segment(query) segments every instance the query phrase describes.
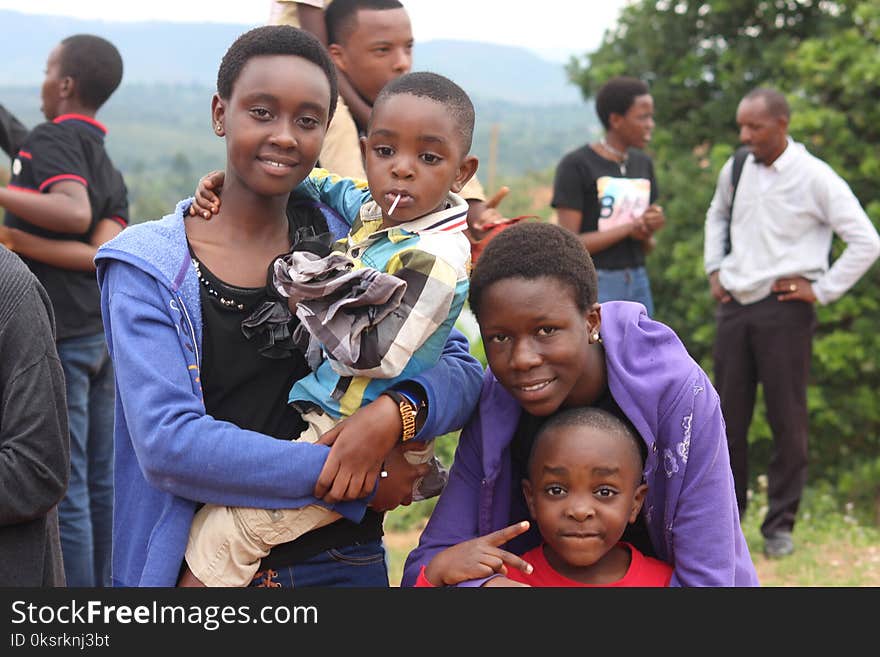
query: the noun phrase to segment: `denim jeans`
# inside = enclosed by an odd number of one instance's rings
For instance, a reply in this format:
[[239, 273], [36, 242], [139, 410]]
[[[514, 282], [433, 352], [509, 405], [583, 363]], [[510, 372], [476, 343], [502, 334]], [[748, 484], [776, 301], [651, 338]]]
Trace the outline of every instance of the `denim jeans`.
[[654, 311], [653, 301], [648, 276], [645, 267], [638, 267], [614, 270], [602, 269], [597, 270], [598, 284], [598, 300], [600, 304], [609, 301], [628, 301], [639, 302], [645, 306], [648, 316], [652, 318]]
[[379, 540], [366, 543], [352, 545], [323, 552], [303, 562], [290, 567], [260, 570], [255, 576], [250, 586], [275, 588], [280, 587], [389, 587], [389, 581], [384, 548]]
[[60, 531], [66, 578], [68, 587], [110, 587], [113, 501], [113, 444], [115, 383], [112, 366], [103, 333], [59, 340], [57, 346], [65, 377], [70, 434], [71, 468], [68, 492], [59, 505]]

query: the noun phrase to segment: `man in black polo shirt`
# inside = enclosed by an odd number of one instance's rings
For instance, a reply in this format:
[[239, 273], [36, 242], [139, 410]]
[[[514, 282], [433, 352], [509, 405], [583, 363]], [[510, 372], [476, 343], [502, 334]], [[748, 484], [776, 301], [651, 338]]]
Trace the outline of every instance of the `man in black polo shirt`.
[[109, 586], [112, 531], [114, 377], [104, 337], [93, 258], [98, 246], [119, 233], [128, 221], [127, 191], [122, 177], [109, 158], [104, 147], [105, 129], [94, 116], [121, 82], [123, 60], [110, 42], [92, 35], [75, 35], [62, 40], [49, 55], [41, 95], [46, 121], [28, 135], [13, 159], [9, 188], [0, 188], [0, 205], [6, 209], [0, 240], [21, 256], [47, 290], [55, 312], [58, 352], [64, 369], [71, 440], [71, 473], [68, 491], [59, 508], [65, 572], [68, 586]]

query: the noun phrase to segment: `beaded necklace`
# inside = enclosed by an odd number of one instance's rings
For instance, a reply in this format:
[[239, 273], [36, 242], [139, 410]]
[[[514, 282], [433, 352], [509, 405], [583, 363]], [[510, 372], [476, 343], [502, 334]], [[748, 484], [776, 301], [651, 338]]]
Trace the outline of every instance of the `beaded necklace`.
[[200, 267], [200, 262], [194, 257], [191, 259], [199, 280], [203, 283], [208, 294], [218, 299], [219, 303], [224, 307], [239, 310], [244, 310], [244, 304], [232, 299], [228, 299], [220, 295], [207, 278], [203, 274]]
[[626, 176], [626, 170], [628, 158], [628, 151], [623, 152], [611, 146], [603, 136], [600, 141], [600, 143], [605, 149], [615, 157], [621, 159], [618, 163], [621, 174]]

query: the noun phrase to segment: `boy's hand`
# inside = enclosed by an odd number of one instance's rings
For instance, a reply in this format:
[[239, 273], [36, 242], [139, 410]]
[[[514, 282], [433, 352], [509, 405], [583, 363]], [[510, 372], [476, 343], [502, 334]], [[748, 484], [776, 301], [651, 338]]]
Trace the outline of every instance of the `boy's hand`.
[[[529, 521], [522, 521], [486, 535], [460, 543], [444, 550], [434, 556], [425, 571], [425, 577], [436, 586], [453, 585], [465, 581], [487, 577], [496, 574], [507, 575], [508, 566], [518, 569], [527, 574], [532, 573], [533, 567], [520, 557], [499, 547], [529, 529]], [[496, 584], [514, 586], [520, 584], [503, 577], [509, 584]]]
[[484, 237], [487, 230], [496, 224], [505, 222], [507, 220], [497, 208], [500, 203], [510, 191], [508, 187], [503, 186], [489, 199], [483, 203], [477, 204], [468, 213], [468, 234], [473, 241], [478, 241]]
[[387, 456], [384, 463], [387, 476], [379, 479], [376, 494], [370, 502], [369, 507], [376, 511], [382, 512], [391, 510], [401, 505], [408, 506], [412, 501], [413, 488], [416, 481], [428, 473], [429, 467], [428, 463], [416, 464], [410, 464], [403, 455], [409, 448], [409, 444], [398, 444]]
[[220, 195], [225, 178], [225, 173], [222, 171], [212, 171], [200, 179], [196, 190], [193, 204], [190, 207], [189, 213], [192, 217], [197, 215], [209, 220], [213, 214], [217, 214], [220, 206]]
[[381, 394], [377, 399], [357, 411], [320, 437], [317, 443], [332, 446], [315, 486], [314, 495], [331, 504], [341, 501], [358, 499], [371, 495], [382, 467], [382, 463], [399, 440], [402, 430], [402, 423], [398, 407], [391, 398]]

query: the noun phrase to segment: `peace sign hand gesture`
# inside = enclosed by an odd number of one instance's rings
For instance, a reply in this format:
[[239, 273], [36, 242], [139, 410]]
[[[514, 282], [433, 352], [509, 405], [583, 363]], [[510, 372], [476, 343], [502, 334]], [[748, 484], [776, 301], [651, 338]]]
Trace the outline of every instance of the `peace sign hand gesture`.
[[[522, 521], [486, 535], [457, 544], [442, 551], [435, 556], [425, 570], [425, 577], [436, 586], [454, 585], [464, 581], [482, 578], [495, 574], [506, 575], [509, 567], [516, 568], [527, 574], [532, 573], [533, 567], [520, 557], [499, 547], [529, 529], [529, 521]], [[506, 586], [521, 586], [503, 576]]]

